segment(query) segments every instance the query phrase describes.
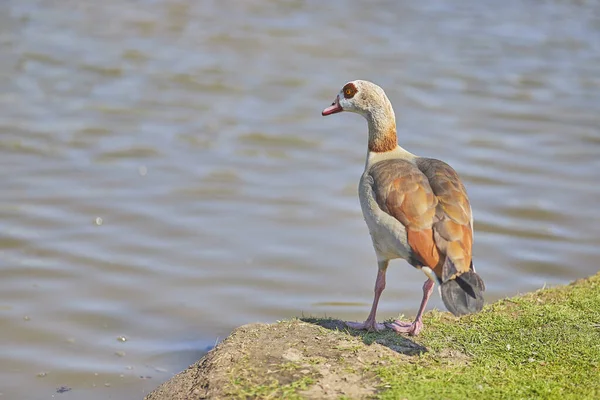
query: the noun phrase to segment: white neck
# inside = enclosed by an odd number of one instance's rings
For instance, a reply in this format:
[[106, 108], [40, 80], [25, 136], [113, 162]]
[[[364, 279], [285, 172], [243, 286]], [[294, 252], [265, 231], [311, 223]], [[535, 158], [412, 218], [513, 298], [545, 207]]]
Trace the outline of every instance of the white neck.
[[374, 164], [381, 161], [391, 159], [400, 159], [410, 161], [414, 161], [418, 156], [413, 154], [401, 147], [402, 146], [397, 145], [393, 150], [385, 152], [378, 152], [368, 151], [366, 156], [365, 171], [367, 170]]
[[369, 140], [368, 145], [370, 151], [379, 152], [386, 152], [394, 150], [397, 145], [397, 141], [395, 115], [392, 106], [387, 97], [383, 96], [375, 107], [371, 107], [362, 115], [367, 119], [369, 131]]

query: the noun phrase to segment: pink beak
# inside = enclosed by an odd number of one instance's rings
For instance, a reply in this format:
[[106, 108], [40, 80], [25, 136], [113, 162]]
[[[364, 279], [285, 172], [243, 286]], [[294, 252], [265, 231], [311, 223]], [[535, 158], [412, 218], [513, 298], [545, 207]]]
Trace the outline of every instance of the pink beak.
[[322, 116], [325, 116], [337, 113], [344, 111], [343, 110], [339, 103], [339, 96], [335, 98], [337, 99], [332, 103], [332, 105], [326, 108], [322, 111]]

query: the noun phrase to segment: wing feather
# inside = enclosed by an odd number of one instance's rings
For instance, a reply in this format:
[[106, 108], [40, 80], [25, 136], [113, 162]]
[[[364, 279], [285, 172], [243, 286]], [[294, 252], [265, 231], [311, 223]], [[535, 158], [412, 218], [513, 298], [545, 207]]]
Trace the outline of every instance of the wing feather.
[[[413, 253], [410, 262], [417, 267], [427, 266], [433, 269], [437, 276], [445, 280], [453, 278], [469, 270], [471, 264], [472, 244], [471, 209], [466, 191], [457, 174], [449, 165], [435, 159], [418, 158], [416, 163], [398, 159], [381, 161], [373, 165], [369, 171], [373, 181], [373, 193], [381, 210], [396, 218], [406, 229], [407, 241]], [[452, 271], [442, 271], [447, 256], [452, 262]]]

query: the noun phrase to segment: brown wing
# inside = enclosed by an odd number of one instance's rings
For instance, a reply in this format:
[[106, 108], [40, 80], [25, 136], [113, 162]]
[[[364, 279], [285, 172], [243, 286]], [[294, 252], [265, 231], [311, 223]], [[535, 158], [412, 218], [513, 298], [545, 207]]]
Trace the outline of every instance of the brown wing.
[[[464, 188], [453, 169], [443, 162], [429, 159], [418, 159], [417, 165], [404, 160], [387, 160], [374, 164], [369, 172], [373, 179], [374, 194], [381, 209], [394, 217], [406, 227], [407, 242], [413, 253], [409, 262], [416, 266], [427, 266], [433, 269], [437, 276], [445, 281], [456, 275], [469, 270], [471, 259], [471, 249], [472, 239], [470, 206]], [[447, 255], [454, 265], [449, 274], [442, 270]]]
[[433, 224], [435, 218], [438, 201], [425, 175], [413, 163], [403, 160], [386, 160], [374, 164], [369, 171], [374, 183], [374, 193], [379, 206], [385, 212], [396, 218], [406, 228], [407, 242], [413, 253], [409, 262], [415, 266], [427, 266], [440, 271], [444, 260], [434, 242]]
[[473, 236], [471, 208], [465, 188], [456, 172], [447, 164], [438, 160], [425, 158], [421, 158], [416, 161], [419, 168], [427, 178], [432, 189], [438, 200], [438, 204], [435, 221], [433, 225], [434, 240], [439, 251], [452, 261], [443, 272], [443, 282], [453, 278], [471, 269]]

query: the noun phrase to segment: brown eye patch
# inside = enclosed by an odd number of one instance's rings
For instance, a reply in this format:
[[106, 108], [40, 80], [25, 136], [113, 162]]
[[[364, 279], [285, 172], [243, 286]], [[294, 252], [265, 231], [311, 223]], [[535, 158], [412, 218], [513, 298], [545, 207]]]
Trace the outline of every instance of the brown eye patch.
[[354, 84], [353, 83], [349, 83], [345, 85], [343, 89], [343, 93], [345, 98], [348, 99], [352, 98], [357, 92], [358, 91]]

